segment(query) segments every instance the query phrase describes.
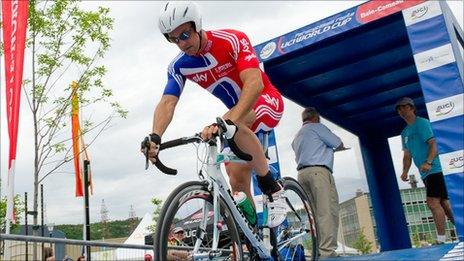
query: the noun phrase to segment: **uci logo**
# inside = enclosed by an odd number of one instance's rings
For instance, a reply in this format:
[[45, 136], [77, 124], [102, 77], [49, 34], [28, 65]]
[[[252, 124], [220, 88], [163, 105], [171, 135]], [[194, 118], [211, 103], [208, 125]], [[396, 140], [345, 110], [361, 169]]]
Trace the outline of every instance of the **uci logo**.
[[455, 169], [460, 168], [464, 166], [464, 156], [458, 156], [460, 157], [455, 157], [450, 159], [449, 165], [451, 169]]
[[454, 103], [451, 101], [445, 104], [441, 105], [439, 105], [436, 109], [436, 116], [440, 116], [445, 115], [453, 111], [454, 107]]
[[431, 56], [424, 60], [425, 63], [429, 62], [433, 62], [435, 59], [435, 57]]
[[270, 57], [273, 54], [277, 47], [275, 42], [271, 42], [267, 44], [266, 44], [262, 50], [260, 52], [260, 56], [262, 59], [266, 59]]
[[417, 19], [423, 17], [428, 11], [428, 7], [426, 6], [424, 6], [415, 10], [411, 13], [411, 19]]

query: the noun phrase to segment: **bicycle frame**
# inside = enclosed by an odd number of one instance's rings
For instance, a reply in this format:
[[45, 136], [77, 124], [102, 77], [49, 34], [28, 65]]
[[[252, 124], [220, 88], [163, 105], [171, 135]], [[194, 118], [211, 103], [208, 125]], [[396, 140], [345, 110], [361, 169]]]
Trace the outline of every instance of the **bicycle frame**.
[[[197, 230], [196, 240], [191, 248], [194, 254], [192, 254], [193, 260], [199, 260], [210, 259], [222, 256], [226, 250], [218, 248], [222, 226], [219, 222], [222, 200], [226, 206], [222, 205], [225, 208], [229, 211], [233, 219], [235, 226], [241, 230], [257, 255], [263, 260], [270, 259], [276, 254], [274, 251], [279, 251], [301, 237], [308, 233], [308, 229], [304, 228], [287, 230], [284, 240], [282, 232], [274, 231], [270, 238], [271, 243], [263, 241], [264, 235], [261, 237], [261, 232], [255, 233], [253, 228], [249, 224], [245, 217], [237, 207], [228, 184], [220, 167], [222, 163], [231, 162], [245, 162], [239, 158], [250, 160], [250, 155], [245, 153], [238, 148], [232, 139], [228, 141], [231, 146], [231, 151], [227, 153], [218, 151], [218, 139], [204, 140], [200, 138], [199, 134], [195, 134], [194, 136], [181, 138], [166, 142], [160, 145], [160, 150], [166, 149], [186, 144], [203, 142], [207, 144], [206, 151], [207, 153], [205, 175], [200, 171], [198, 174], [210, 196], [212, 196], [212, 204], [205, 201], [201, 207], [202, 215], [202, 219]], [[213, 210], [212, 242], [208, 252], [195, 253], [205, 249], [201, 247], [206, 238], [206, 229], [211, 219], [210, 211]], [[177, 175], [177, 170], [166, 167], [157, 159], [155, 166], [161, 171], [169, 175]], [[262, 144], [267, 157], [268, 137], [268, 133], [264, 133]], [[149, 140], [148, 136], [141, 144], [146, 156]], [[286, 199], [289, 207], [298, 216], [294, 208], [288, 199]], [[146, 163], [148, 166], [148, 155], [146, 157]], [[305, 204], [305, 208], [309, 209], [309, 206]], [[315, 231], [314, 226], [311, 231]], [[291, 238], [286, 238], [288, 234]]]
[[[199, 176], [208, 182], [208, 188], [211, 192], [213, 196], [213, 207], [214, 211], [213, 220], [213, 244], [212, 249], [209, 254], [193, 254], [194, 260], [209, 257], [215, 252], [219, 253], [218, 249], [219, 233], [218, 223], [220, 210], [219, 197], [221, 196], [230, 210], [235, 222], [243, 232], [257, 252], [261, 259], [271, 258], [271, 254], [269, 249], [267, 249], [264, 243], [248, 224], [244, 216], [238, 210], [232, 196], [231, 192], [220, 168], [221, 163], [230, 162], [244, 162], [231, 153], [218, 153], [217, 144], [208, 144], [208, 155], [207, 162], [206, 177]], [[207, 217], [210, 210], [206, 202], [203, 208], [203, 222], [200, 226], [202, 231], [206, 230], [207, 222]], [[200, 236], [197, 240], [194, 247], [194, 252], [198, 251], [204, 236], [204, 232], [202, 232]]]

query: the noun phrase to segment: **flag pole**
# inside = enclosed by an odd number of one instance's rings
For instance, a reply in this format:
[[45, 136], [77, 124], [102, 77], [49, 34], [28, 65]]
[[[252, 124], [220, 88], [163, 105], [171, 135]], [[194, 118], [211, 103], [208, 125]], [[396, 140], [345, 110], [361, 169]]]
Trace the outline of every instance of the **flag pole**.
[[[89, 241], [90, 241], [90, 224], [89, 203], [89, 175], [88, 175], [90, 167], [90, 161], [88, 160], [84, 160], [84, 196], [85, 216], [85, 230], [84, 228], [85, 234], [84, 232], [85, 237], [84, 240]], [[86, 245], [86, 260], [89, 261], [91, 260], [90, 251], [90, 247]]]

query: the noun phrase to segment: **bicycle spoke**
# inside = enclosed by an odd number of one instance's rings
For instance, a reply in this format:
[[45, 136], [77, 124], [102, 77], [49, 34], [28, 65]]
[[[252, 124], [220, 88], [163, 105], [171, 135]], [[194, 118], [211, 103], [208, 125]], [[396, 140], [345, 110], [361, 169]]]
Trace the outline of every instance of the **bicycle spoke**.
[[[214, 209], [212, 198], [208, 192], [201, 189], [195, 189], [193, 185], [192, 188], [187, 187], [184, 192], [179, 193], [171, 200], [174, 202], [166, 202], [166, 210], [161, 231], [156, 233], [159, 240], [159, 246], [155, 246], [155, 250], [160, 251], [161, 260], [192, 260], [193, 257], [197, 260], [229, 260], [241, 245], [238, 232], [235, 226], [234, 221], [223, 206]], [[176, 232], [184, 230], [184, 237], [180, 238]], [[240, 261], [243, 254], [241, 249], [238, 254]], [[219, 199], [220, 205], [225, 204]], [[215, 219], [215, 211], [217, 215]]]
[[309, 260], [308, 258], [317, 259], [317, 234], [315, 230], [315, 225], [313, 224], [312, 211], [309, 206], [309, 202], [306, 195], [297, 181], [286, 177], [283, 182], [284, 186], [286, 201], [288, 208], [286, 221], [276, 229], [278, 243], [277, 246], [280, 260], [299, 260], [302, 258]]
[[296, 211], [291, 203], [288, 199], [289, 198], [285, 198], [285, 199], [287, 203], [287, 204], [294, 213], [297, 218], [301, 221], [302, 221], [302, 218], [298, 215], [297, 211]]

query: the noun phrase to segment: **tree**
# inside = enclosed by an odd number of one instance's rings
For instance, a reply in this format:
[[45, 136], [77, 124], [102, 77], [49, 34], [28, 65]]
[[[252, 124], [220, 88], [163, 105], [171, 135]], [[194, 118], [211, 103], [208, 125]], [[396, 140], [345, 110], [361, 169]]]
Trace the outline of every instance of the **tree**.
[[[15, 222], [11, 224], [11, 230], [14, 234], [19, 228], [19, 224], [21, 217], [24, 212], [24, 203], [21, 199], [19, 195], [20, 194], [17, 194], [14, 199], [14, 204]], [[0, 199], [0, 232], [3, 233], [5, 232], [5, 227], [7, 202], [7, 198], [5, 197]]]
[[356, 240], [353, 245], [353, 247], [363, 254], [367, 254], [372, 252], [372, 242], [369, 241], [366, 237], [364, 233], [364, 229], [363, 227], [358, 235], [358, 237]]
[[421, 247], [421, 241], [419, 235], [417, 231], [417, 227], [415, 225], [412, 230], [412, 242], [413, 246], [417, 248]]
[[159, 220], [159, 217], [161, 212], [162, 204], [162, 200], [159, 199], [155, 197], [154, 196], [151, 200], [152, 204], [154, 205], [153, 218], [153, 223], [148, 228], [149, 231], [153, 233], [156, 231], [157, 224]]
[[[72, 0], [52, 1], [42, 1], [34, 0], [29, 2], [29, 16], [28, 25], [27, 48], [31, 53], [32, 63], [30, 73], [30, 78], [25, 78], [23, 85], [26, 93], [27, 102], [32, 113], [33, 123], [34, 151], [34, 183], [33, 210], [38, 211], [38, 186], [47, 176], [60, 171], [65, 164], [73, 160], [70, 125], [71, 101], [72, 89], [69, 84], [75, 79], [79, 87], [77, 91], [80, 101], [80, 107], [89, 111], [99, 106], [99, 115], [92, 119], [92, 115], [83, 120], [81, 135], [91, 136], [89, 145], [108, 127], [111, 120], [118, 116], [125, 117], [127, 113], [117, 102], [111, 100], [113, 94], [111, 89], [104, 86], [102, 79], [106, 72], [105, 66], [98, 64], [98, 60], [103, 57], [110, 46], [110, 40], [109, 33], [113, 26], [113, 19], [109, 17], [109, 9], [100, 7], [96, 10], [87, 11], [80, 8], [79, 1]], [[32, 222], [37, 225], [37, 215]]]

